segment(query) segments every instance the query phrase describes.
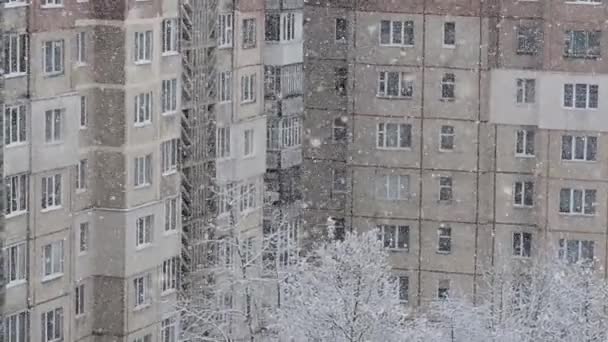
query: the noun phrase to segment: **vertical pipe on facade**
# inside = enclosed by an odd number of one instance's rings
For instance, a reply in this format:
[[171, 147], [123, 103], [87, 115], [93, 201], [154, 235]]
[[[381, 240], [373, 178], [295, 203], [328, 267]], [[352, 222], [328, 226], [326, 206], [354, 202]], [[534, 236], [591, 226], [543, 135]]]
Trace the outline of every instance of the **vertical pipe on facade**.
[[[496, 187], [497, 183], [498, 157], [498, 124], [491, 124], [488, 119], [488, 123], [492, 125], [494, 130], [493, 153], [492, 188], [492, 217], [491, 246], [491, 254], [490, 258], [491, 266], [494, 266], [495, 262], [496, 244], [496, 218], [497, 194]], [[500, 10], [498, 3], [494, 3], [490, 6], [494, 6], [488, 16], [494, 20], [488, 22], [488, 24], [495, 23], [495, 27], [488, 27], [489, 31], [495, 30], [495, 40], [494, 55], [488, 54], [488, 79], [491, 80], [491, 65], [498, 68], [500, 64], [499, 55], [500, 57], [500, 42], [502, 25], [499, 25], [499, 19], [498, 14]], [[490, 104], [488, 103], [487, 108], [489, 117]], [[490, 63], [489, 57], [494, 59], [494, 63]]]
[[[353, 92], [356, 84], [356, 70], [357, 62], [356, 64], [357, 28], [357, 17], [359, 0], [354, 0], [354, 6], [351, 10], [353, 18], [352, 31], [352, 50], [354, 52], [352, 59], [352, 70]], [[350, 174], [351, 185], [350, 192], [350, 221], [351, 231], [353, 230], [354, 210], [354, 167], [351, 161]], [[351, 124], [351, 137], [354, 138], [355, 126], [356, 96], [352, 96], [352, 111], [350, 116]], [[346, 151], [347, 155], [346, 162], [347, 166], [351, 160], [352, 162], [352, 157], [349, 152], [350, 137], [347, 141]], [[347, 54], [347, 71], [350, 63], [350, 61]], [[347, 49], [347, 51], [351, 51], [351, 49]], [[348, 102], [348, 95], [347, 100]]]
[[[28, 203], [29, 207], [27, 211], [26, 218], [26, 276], [28, 281], [27, 292], [27, 303], [28, 311], [29, 313], [33, 306], [32, 303], [36, 294], [32, 295], [31, 276], [30, 270], [32, 260], [31, 253], [32, 249], [30, 245], [32, 244], [32, 226], [35, 227], [36, 215], [32, 214], [34, 207], [34, 203], [28, 195]], [[26, 31], [27, 37], [27, 52], [26, 52], [28, 59], [26, 77], [26, 97], [29, 109], [30, 117], [30, 122], [32, 117], [31, 90], [31, 46], [32, 35], [31, 28], [31, 6], [26, 6], [25, 9]], [[32, 189], [32, 184], [35, 183], [32, 176], [31, 167], [33, 162], [32, 151], [32, 143], [31, 130], [30, 132], [30, 140], [28, 146], [29, 172], [30, 178], [29, 176], [27, 187], [28, 193], [30, 193]]]
[[423, 21], [422, 30], [422, 41], [421, 64], [421, 96], [420, 115], [419, 164], [419, 177], [418, 184], [419, 188], [418, 195], [418, 243], [418, 247], [417, 284], [417, 305], [420, 306], [421, 302], [421, 283], [422, 267], [421, 263], [422, 259], [422, 229], [423, 197], [423, 175], [424, 141], [424, 115], [425, 93], [424, 89], [425, 75], [425, 61], [426, 53], [425, 49], [426, 43], [426, 10], [427, 0], [423, 1], [422, 17]]

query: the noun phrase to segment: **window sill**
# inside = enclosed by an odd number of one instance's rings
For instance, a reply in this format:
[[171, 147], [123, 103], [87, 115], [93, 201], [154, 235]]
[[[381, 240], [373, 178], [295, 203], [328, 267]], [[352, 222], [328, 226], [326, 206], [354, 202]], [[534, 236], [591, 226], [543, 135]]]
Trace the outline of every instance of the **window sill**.
[[138, 66], [144, 65], [148, 65], [152, 63], [151, 60], [137, 60], [139, 61], [135, 61], [134, 64]]
[[396, 248], [384, 247], [390, 252], [400, 252], [409, 253], [409, 249], [407, 248]]
[[135, 185], [134, 188], [136, 190], [143, 189], [147, 188], [151, 186], [151, 183], [144, 183], [146, 184]]
[[440, 98], [439, 101], [444, 102], [455, 102], [455, 97], [451, 97], [447, 98]]
[[231, 44], [227, 45], [218, 45], [218, 47], [216, 48], [221, 49], [229, 49], [233, 48], [233, 45]]
[[451, 153], [455, 152], [453, 147], [452, 149], [441, 148], [442, 147], [438, 148], [438, 151], [442, 153]]
[[165, 177], [173, 175], [177, 173], [177, 169], [173, 169], [165, 172], [162, 172], [161, 176]]
[[40, 8], [43, 9], [57, 9], [64, 8], [64, 5], [62, 4], [58, 5], [52, 4], [54, 5], [41, 5]]
[[562, 107], [563, 109], [571, 111], [596, 111], [599, 109], [597, 108], [586, 108], [568, 107]]
[[169, 111], [161, 113], [161, 116], [166, 117], [174, 116], [178, 112], [175, 110], [171, 111]]
[[[179, 232], [177, 228], [174, 229], [166, 230], [163, 231], [163, 236], [167, 236], [167, 237], [175, 235], [178, 235], [178, 231]], [[219, 218], [219, 215], [218, 216]]]
[[408, 44], [379, 44], [380, 47], [397, 48], [412, 48], [414, 47], [413, 43], [412, 45]]
[[526, 154], [517, 154], [516, 152], [515, 157], [517, 158], [530, 159], [534, 159], [535, 157], [535, 156], [533, 153], [532, 155]]
[[27, 144], [27, 142], [20, 142], [16, 143], [11, 143], [4, 146], [6, 149], [15, 148], [28, 145]]
[[136, 312], [144, 310], [151, 306], [151, 304], [149, 303], [146, 303], [138, 305], [133, 308], [133, 312]]
[[252, 155], [247, 155], [243, 156], [243, 159], [246, 160], [253, 159], [257, 156], [254, 154], [250, 154]]
[[522, 210], [526, 210], [533, 209], [534, 207], [534, 205], [523, 205], [513, 204], [513, 208], [515, 209]]
[[13, 73], [5, 74], [2, 76], [6, 79], [16, 78], [20, 77], [24, 77], [28, 74], [25, 72], [22, 72], [18, 73]]
[[151, 125], [153, 123], [150, 121], [147, 121], [143, 122], [138, 122], [134, 123], [134, 127], [137, 128], [141, 128], [146, 127]]
[[74, 65], [75, 68], [80, 68], [88, 66], [88, 63], [84, 62], [76, 62]]
[[566, 1], [565, 4], [572, 5], [580, 5], [597, 6], [601, 6], [602, 4], [601, 2], [599, 3], [584, 2], [574, 1]]
[[242, 48], [243, 50], [252, 49], [256, 48], [256, 45], [243, 45]]
[[86, 313], [80, 313], [75, 315], [75, 320], [80, 321], [84, 320], [86, 316]]
[[53, 141], [45, 142], [44, 145], [49, 146], [58, 145], [63, 144], [63, 141], [61, 140], [57, 141]]
[[80, 189], [76, 189], [75, 192], [77, 194], [82, 194], [87, 192], [87, 188], [82, 188]]
[[62, 208], [62, 206], [58, 205], [60, 206], [53, 206], [41, 209], [42, 214], [43, 213], [46, 213], [58, 210]]
[[88, 250], [83, 250], [85, 251], [79, 251], [78, 254], [79, 257], [86, 256], [88, 254]]
[[48, 78], [52, 78], [62, 76], [64, 75], [64, 71], [58, 71], [56, 72], [45, 72], [43, 73], [43, 77]]
[[177, 290], [173, 288], [171, 289], [169, 289], [161, 292], [160, 295], [162, 297], [163, 297], [177, 293]]
[[4, 8], [16, 8], [25, 7], [29, 6], [29, 3], [25, 2], [14, 2], [12, 3], [8, 3], [4, 4]]
[[436, 201], [438, 202], [436, 203], [444, 205], [449, 205], [453, 204], [454, 200], [442, 200], [440, 199]]
[[376, 95], [377, 98], [385, 100], [412, 100], [412, 96], [394, 96], [380, 95]]
[[456, 45], [454, 44], [444, 44], [441, 46], [445, 49], [455, 49], [456, 47]]
[[41, 279], [41, 283], [51, 282], [52, 281], [60, 278], [63, 277], [64, 274], [62, 273], [57, 273], [53, 274], [50, 275], [46, 276], [45, 276]]
[[384, 151], [411, 151], [411, 147], [378, 147], [377, 145], [376, 149]]
[[5, 219], [9, 219], [20, 216], [25, 215], [27, 212], [27, 210], [22, 210], [18, 211], [12, 212], [11, 213], [4, 215]]
[[172, 50], [170, 51], [166, 51], [161, 53], [162, 58], [163, 57], [178, 56], [180, 52]]
[[583, 218], [593, 218], [597, 216], [597, 214], [593, 214], [575, 213], [569, 213], [559, 212], [559, 216], [570, 217], [578, 218], [576, 217]]
[[443, 255], [450, 255], [451, 253], [451, 251], [436, 251], [436, 254]]
[[601, 56], [599, 55], [584, 55], [568, 54], [564, 54], [563, 57], [567, 59], [580, 59], [597, 60], [601, 58]]
[[256, 102], [255, 98], [254, 100], [251, 100], [241, 101], [241, 105], [247, 105], [256, 103]]
[[79, 130], [85, 130], [89, 127], [85, 126], [81, 126], [80, 125]]
[[20, 286], [26, 284], [27, 282], [27, 280], [25, 279], [19, 279], [21, 280], [17, 280], [7, 283], [6, 285], [6, 289], [7, 289]]
[[570, 159], [572, 160], [565, 159], [561, 159], [562, 162], [567, 163], [572, 163], [589, 164], [593, 164], [597, 163], [597, 160], [580, 160]]
[[139, 251], [147, 249], [151, 247], [152, 247], [152, 243], [142, 243], [144, 244], [137, 245], [135, 249], [137, 250], [135, 251]]
[[536, 51], [530, 51], [520, 50], [516, 50], [516, 54], [519, 55], [534, 56], [538, 54], [538, 52]]

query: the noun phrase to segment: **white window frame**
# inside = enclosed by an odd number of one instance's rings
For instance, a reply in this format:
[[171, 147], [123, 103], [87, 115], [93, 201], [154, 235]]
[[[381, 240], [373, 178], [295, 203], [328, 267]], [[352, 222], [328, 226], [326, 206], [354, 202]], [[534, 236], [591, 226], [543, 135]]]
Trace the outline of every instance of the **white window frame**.
[[135, 127], [140, 127], [145, 126], [151, 124], [152, 120], [152, 116], [153, 106], [152, 104], [153, 100], [153, 96], [152, 92], [147, 92], [138, 94], [134, 98], [134, 123]]
[[[592, 262], [595, 258], [596, 248], [596, 244], [594, 240], [584, 240], [572, 239], [560, 238], [558, 241], [558, 258], [561, 260], [565, 260], [570, 263], [570, 262], [577, 263], [579, 262], [586, 263]], [[577, 249], [576, 254], [576, 260], [572, 261], [568, 260], [568, 243], [572, 243], [576, 244]], [[592, 247], [593, 254], [590, 259], [588, 258], [583, 258], [583, 244], [588, 242]]]
[[[455, 127], [450, 125], [444, 125], [440, 127], [439, 142], [439, 150], [443, 152], [449, 152], [455, 150]], [[450, 131], [451, 128], [451, 133]]]
[[164, 230], [166, 234], [172, 232], [177, 231], [178, 226], [179, 222], [178, 221], [180, 216], [179, 209], [179, 197], [174, 197], [165, 200], [165, 225]]
[[74, 294], [75, 302], [74, 300], [75, 317], [78, 318], [84, 316], [86, 312], [85, 309], [85, 304], [86, 300], [85, 293], [85, 284], [80, 284], [76, 285], [74, 289]]
[[376, 191], [377, 199], [382, 200], [390, 201], [409, 200], [409, 192], [410, 180], [409, 175], [391, 174], [383, 174], [379, 176], [379, 182], [378, 187]]
[[[447, 225], [441, 225], [437, 230], [437, 253], [442, 254], [450, 254], [452, 251], [452, 228]], [[442, 249], [442, 246], [447, 246], [447, 249]], [[444, 242], [447, 240], [447, 243]]]
[[[599, 107], [600, 98], [599, 97], [599, 85], [595, 84], [579, 83], [565, 83], [562, 89], [562, 104], [563, 108], [571, 110], [597, 110]], [[577, 86], [585, 86], [584, 97], [585, 95], [585, 107], [577, 106], [577, 100], [576, 102], [577, 95], [579, 91]], [[595, 92], [597, 97], [596, 102], [592, 108], [591, 100], [591, 88], [595, 88]], [[568, 92], [570, 88], [571, 94], [569, 102], [567, 99], [566, 95]]]
[[87, 181], [88, 167], [88, 160], [86, 159], [80, 159], [76, 166], [76, 192], [78, 193], [86, 191], [88, 187]]
[[524, 105], [528, 105], [536, 103], [536, 79], [530, 78], [516, 78], [516, 95], [515, 99], [517, 104]]
[[249, 212], [257, 208], [257, 184], [255, 182], [247, 184], [242, 184], [240, 187], [240, 212]]
[[[517, 232], [513, 232], [512, 237], [512, 256], [517, 257], [523, 258], [527, 258], [531, 257], [532, 253], [532, 244], [533, 234], [528, 232], [519, 231]], [[527, 251], [525, 242], [526, 235], [529, 239], [529, 248]]]
[[178, 339], [178, 319], [174, 316], [170, 316], [162, 319], [161, 324], [161, 337], [160, 341], [165, 342], [176, 342]]
[[296, 30], [295, 21], [295, 13], [290, 12], [288, 13], [281, 13], [281, 41], [290, 41], [295, 40], [295, 28]]
[[300, 118], [296, 116], [291, 116], [289, 117], [285, 117], [278, 119], [270, 119], [270, 126], [267, 132], [267, 151], [273, 151], [280, 150], [284, 148], [291, 148], [301, 146], [301, 131], [302, 127]]
[[[515, 157], [520, 157], [531, 158], [535, 156], [535, 140], [536, 132], [532, 129], [520, 129], [516, 131]], [[521, 135], [521, 144], [519, 144], [519, 138]], [[529, 144], [531, 144], [531, 154], [530, 151]]]
[[232, 71], [222, 71], [217, 73], [218, 81], [218, 99], [219, 103], [228, 103], [232, 101]]
[[256, 18], [243, 18], [241, 23], [242, 23], [241, 31], [242, 41], [242, 48], [244, 49], [255, 48], [257, 44], [257, 23]]
[[[384, 46], [391, 47], [389, 46], [406, 47], [413, 47], [415, 43], [415, 31], [414, 22], [411, 20], [397, 21], [399, 20], [381, 20], [379, 26], [378, 36], [380, 46]], [[383, 42], [382, 37], [382, 27], [387, 21], [389, 24], [389, 42]], [[395, 29], [394, 27], [397, 23], [401, 26], [398, 39], [401, 42], [395, 42]], [[411, 33], [406, 36], [406, 28], [411, 29]], [[411, 42], [406, 43], [405, 41], [406, 37], [411, 38]]]
[[[597, 136], [593, 136], [571, 135], [567, 134], [561, 136], [561, 150], [562, 148], [561, 159], [562, 161], [575, 162], [596, 162], [598, 158], [597, 154], [599, 145]], [[570, 158], [565, 157], [563, 153], [564, 149], [564, 145], [567, 139], [570, 139]], [[579, 142], [582, 141], [583, 152], [583, 158], [577, 158], [577, 147], [580, 147], [580, 145], [576, 143]], [[595, 153], [591, 155], [590, 148], [590, 141], [595, 141]]]
[[41, 316], [42, 338], [42, 342], [58, 342], [63, 340], [64, 336], [64, 319], [63, 308], [59, 307], [42, 313]]
[[86, 129], [88, 124], [88, 101], [86, 96], [82, 95], [81, 97], [80, 95], [80, 109], [79, 124], [79, 128], [82, 129]]
[[[596, 205], [597, 207], [597, 190], [593, 189], [566, 188], [561, 188], [559, 196], [559, 204], [560, 204], [558, 208], [559, 214], [566, 215], [593, 216], [597, 215]], [[568, 206], [568, 211], [562, 211], [561, 203], [562, 197], [562, 192], [569, 191]], [[588, 205], [591, 209], [590, 212], [586, 210], [588, 204], [586, 199], [587, 195], [587, 192], [594, 193], [594, 201]], [[578, 194], [580, 194], [580, 211], [576, 211], [575, 200]]]
[[150, 186], [152, 183], [152, 154], [147, 154], [147, 155], [134, 158], [134, 188], [140, 188]]
[[[7, 78], [22, 76], [27, 74], [28, 66], [28, 59], [27, 52], [29, 37], [27, 33], [9, 33], [3, 36], [4, 42], [4, 49], [9, 51], [7, 56], [5, 53], [4, 77]], [[10, 0], [3, 6], [7, 7], [7, 5], [12, 3], [19, 4], [27, 4], [27, 2], [19, 0], [15, 1]]]
[[45, 41], [44, 40], [42, 49], [43, 49], [42, 59], [43, 65], [43, 73], [47, 76], [51, 76], [63, 74], [65, 67], [64, 63], [65, 55], [65, 43], [63, 39], [59, 40]]
[[81, 31], [76, 33], [76, 65], [78, 66], [82, 66], [87, 64], [86, 41], [87, 41], [86, 37], [87, 37], [86, 31]]
[[59, 8], [63, 7], [63, 0], [42, 0], [41, 3], [41, 7], [44, 8]]
[[177, 171], [178, 157], [178, 139], [170, 139], [172, 140], [165, 141], [161, 143], [161, 167], [162, 175], [165, 176], [173, 174]]
[[218, 48], [227, 48], [232, 47], [233, 43], [233, 26], [234, 22], [233, 20], [233, 16], [230, 12], [229, 14], [219, 14], [218, 21], [219, 28], [218, 31], [219, 32], [218, 37]]
[[28, 209], [28, 183], [29, 178], [27, 174], [19, 174], [15, 175], [9, 176], [5, 179], [7, 201], [6, 204], [6, 217], [12, 217], [26, 213]]
[[56, 175], [43, 176], [41, 181], [42, 187], [42, 197], [41, 195], [42, 203], [42, 211], [48, 211], [56, 209], [61, 208], [62, 204], [63, 193], [62, 192], [63, 188], [62, 175], [60, 174], [54, 174]]
[[42, 273], [42, 277], [41, 281], [43, 282], [61, 277], [64, 273], [64, 263], [65, 257], [64, 240], [59, 240], [47, 244], [42, 247], [42, 265], [41, 269]]
[[169, 18], [163, 20], [161, 25], [162, 35], [162, 56], [174, 55], [178, 53], [178, 43], [179, 33], [178, 18]]
[[173, 114], [177, 112], [178, 100], [178, 94], [179, 96], [178, 87], [178, 83], [176, 78], [168, 79], [162, 80], [161, 87], [161, 111], [162, 115], [169, 115]]
[[137, 337], [133, 339], [133, 342], [152, 342], [152, 334], [150, 333], [148, 333], [142, 336]]
[[[404, 150], [411, 149], [412, 141], [411, 133], [412, 129], [410, 124], [391, 122], [384, 122], [376, 124], [376, 148], [386, 150]], [[390, 127], [388, 126], [393, 126], [397, 124], [397, 138], [396, 136], [397, 146], [388, 146], [390, 141], [388, 132]]]
[[161, 275], [160, 287], [161, 289], [161, 296], [166, 295], [172, 293], [176, 291], [178, 286], [178, 276], [180, 271], [179, 264], [179, 257], [175, 256], [165, 260], [162, 262], [160, 275]]
[[[445, 73], [442, 75], [441, 86], [441, 99], [445, 101], [451, 101], [455, 100], [456, 96], [456, 77], [454, 73]], [[451, 92], [451, 95], [445, 95]]]
[[137, 218], [135, 224], [135, 245], [137, 249], [142, 249], [149, 246], [153, 243], [154, 239], [154, 214], [142, 216]]
[[80, 222], [79, 225], [78, 236], [79, 240], [78, 249], [79, 255], [83, 255], [87, 253], [90, 245], [90, 226], [89, 222]]
[[409, 276], [405, 275], [399, 275], [398, 278], [398, 291], [399, 301], [404, 304], [408, 302], [409, 302]]
[[153, 56], [153, 30], [145, 30], [147, 31], [137, 32], [134, 33], [134, 48], [133, 52], [134, 58], [134, 62], [136, 65], [147, 64], [151, 63]]
[[[398, 224], [381, 224], [377, 226], [378, 230], [378, 238], [381, 242], [383, 247], [392, 250], [397, 250], [402, 251], [409, 252], [410, 242], [410, 226], [406, 225]], [[407, 236], [403, 240], [403, 246], [400, 245], [400, 238], [401, 232]], [[386, 240], [392, 235], [394, 238], [394, 240]], [[392, 230], [392, 234], [387, 234], [387, 230]], [[403, 228], [403, 231], [400, 230]]]
[[241, 103], [252, 103], [256, 102], [257, 83], [256, 82], [256, 74], [251, 74], [249, 75], [245, 75], [241, 76]]
[[[414, 77], [411, 73], [396, 71], [379, 71], [378, 76], [377, 97], [383, 98], [406, 99], [411, 99], [414, 95]], [[388, 94], [389, 84], [389, 77], [394, 74], [397, 74], [398, 78], [397, 79], [398, 83], [396, 95]]]
[[3, 324], [4, 324], [4, 332], [5, 342], [25, 342], [30, 340], [29, 335], [29, 316], [28, 311], [24, 310], [24, 311], [19, 312], [8, 315], [5, 316]]
[[246, 157], [251, 157], [255, 155], [255, 140], [254, 129], [252, 128], [250, 129], [245, 129], [244, 132], [243, 137], [244, 141], [243, 148], [243, 156]]
[[216, 127], [216, 158], [221, 159], [227, 159], [231, 157], [231, 142], [230, 125], [225, 127]]
[[[443, 24], [442, 31], [442, 46], [445, 48], [455, 48], [456, 44], [456, 22], [452, 21], [448, 22], [444, 22]], [[448, 26], [451, 24], [453, 27], [453, 43], [446, 43], [446, 40], [448, 37], [446, 33], [448, 33]]]
[[22, 242], [10, 245], [4, 248], [5, 268], [4, 267], [6, 286], [10, 287], [25, 283], [27, 280], [27, 257], [26, 250], [27, 246], [26, 242]]
[[[449, 176], [440, 176], [439, 179], [439, 201], [442, 202], [449, 202], [453, 201], [454, 197], [453, 182], [453, 177]], [[449, 198], [442, 198], [443, 190], [445, 190], [449, 191]], [[449, 184], [447, 184], [448, 182], [449, 180]]]
[[235, 184], [228, 183], [230, 184], [224, 184], [219, 186], [217, 191], [218, 201], [218, 217], [223, 215], [228, 214], [234, 205], [234, 197], [236, 190]]
[[[528, 208], [534, 207], [535, 197], [535, 185], [533, 181], [527, 180], [521, 181], [515, 181], [513, 185], [513, 204], [515, 207]], [[526, 203], [527, 194], [529, 194], [532, 202], [530, 203]]]
[[4, 120], [4, 147], [9, 147], [21, 145], [27, 143], [27, 120], [27, 108], [25, 104], [19, 104], [17, 105], [5, 105], [3, 118]]
[[[565, 42], [566, 48], [563, 54], [567, 57], [574, 58], [597, 58], [601, 57], [601, 45], [602, 31], [574, 30], [565, 30]], [[583, 34], [585, 46], [583, 48], [584, 52], [577, 52], [575, 49], [575, 43], [577, 42], [577, 38], [574, 37], [578, 34]], [[597, 49], [590, 46], [591, 36], [596, 34], [598, 35], [598, 44]]]
[[63, 127], [64, 115], [65, 109], [61, 108], [56, 109], [45, 110], [45, 144], [54, 144], [61, 143], [63, 138]]
[[138, 276], [133, 279], [134, 297], [134, 310], [139, 310], [145, 308], [151, 304], [152, 296], [152, 277], [151, 273], [147, 273], [142, 275]]

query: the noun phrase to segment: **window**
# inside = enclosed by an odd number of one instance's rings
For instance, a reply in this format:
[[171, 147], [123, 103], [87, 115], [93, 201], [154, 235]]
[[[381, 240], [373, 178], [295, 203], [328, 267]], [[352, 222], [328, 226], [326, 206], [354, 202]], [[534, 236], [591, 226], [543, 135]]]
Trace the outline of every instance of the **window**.
[[151, 184], [152, 176], [152, 155], [148, 153], [148, 155], [140, 157], [136, 157], [134, 160], [134, 187], [140, 187], [147, 186]]
[[22, 282], [26, 280], [26, 243], [24, 242], [4, 248], [5, 266], [5, 279], [9, 285]]
[[218, 205], [218, 214], [220, 215], [228, 213], [231, 209], [233, 204], [233, 199], [235, 190], [235, 186], [232, 184], [228, 184], [224, 185], [220, 185], [217, 191]]
[[177, 289], [177, 285], [179, 268], [179, 257], [173, 257], [162, 262], [162, 269], [161, 288], [162, 292], [165, 292]]
[[452, 73], [445, 73], [442, 78], [441, 85], [441, 98], [445, 100], [453, 100], [455, 97], [455, 75]]
[[21, 175], [10, 176], [6, 178], [6, 215], [12, 215], [10, 214], [16, 215], [27, 211], [28, 203], [28, 176], [25, 174], [19, 174]]
[[513, 235], [513, 255], [519, 257], [531, 257], [531, 252], [532, 234], [525, 232], [514, 232]]
[[562, 160], [575, 161], [596, 161], [597, 155], [597, 137], [593, 136], [580, 136], [564, 135], [562, 138], [562, 149], [561, 156]]
[[244, 184], [240, 186], [240, 211], [243, 212], [251, 210], [256, 208], [256, 201], [257, 197], [256, 184], [252, 183], [253, 184]]
[[386, 174], [378, 176], [377, 181], [377, 188], [376, 190], [377, 198], [381, 200], [404, 200], [408, 199], [409, 189], [409, 176], [405, 175]]
[[281, 37], [281, 17], [280, 13], [267, 13], [265, 17], [265, 41], [280, 41]]
[[44, 7], [59, 7], [63, 6], [63, 0], [42, 0], [41, 4], [43, 8]]
[[62, 141], [62, 119], [63, 109], [54, 109], [45, 111], [45, 143], [56, 143]]
[[242, 48], [252, 48], [256, 46], [256, 22], [254, 18], [248, 19], [243, 19], [242, 24]]
[[137, 218], [136, 223], [136, 247], [142, 247], [151, 244], [153, 240], [153, 215], [149, 215]]
[[284, 13], [281, 15], [282, 27], [282, 34], [281, 38], [283, 41], [287, 41], [294, 40], [295, 38], [295, 13]]
[[335, 38], [336, 42], [340, 43], [344, 43], [346, 42], [348, 38], [347, 33], [348, 35], [348, 23], [346, 19], [344, 18], [336, 18], [335, 21]]
[[173, 139], [161, 143], [161, 163], [162, 171], [163, 175], [167, 175], [172, 173], [177, 170], [178, 147], [178, 139]]
[[177, 320], [174, 316], [167, 318], [163, 319], [161, 323], [161, 337], [160, 342], [177, 342]]
[[456, 26], [455, 22], [446, 22], [445, 24], [444, 22], [443, 33], [443, 45], [446, 47], [451, 47], [455, 46], [456, 40]]
[[453, 197], [452, 181], [452, 177], [440, 177], [439, 182], [439, 200], [442, 201], [451, 201]]
[[87, 175], [88, 163], [87, 159], [83, 159], [78, 162], [78, 163], [76, 167], [76, 190], [79, 191], [83, 191], [87, 189]]
[[524, 129], [520, 130], [517, 130], [516, 135], [516, 145], [515, 152], [516, 156], [525, 157], [529, 157], [534, 156], [535, 152], [535, 131], [531, 129]]
[[162, 38], [163, 44], [162, 53], [174, 53], [178, 51], [178, 23], [177, 19], [165, 19], [162, 23]]
[[172, 198], [165, 201], [165, 232], [174, 231], [177, 229], [178, 219], [178, 198]]
[[378, 88], [377, 97], [384, 97], [411, 98], [413, 95], [413, 91], [414, 81], [412, 76], [404, 72], [392, 72], [382, 71], [379, 73], [378, 84]]
[[46, 74], [58, 74], [63, 73], [64, 69], [64, 40], [56, 40], [54, 41], [47, 41], [43, 42], [43, 69]]
[[230, 156], [230, 127], [218, 127], [216, 133], [216, 157], [221, 158], [229, 158]]
[[76, 286], [74, 291], [75, 301], [74, 305], [75, 309], [75, 314], [76, 316], [80, 316], [84, 314], [85, 312], [85, 285], [83, 284], [79, 284], [81, 285]]
[[152, 117], [152, 92], [145, 93], [141, 93], [135, 96], [134, 103], [135, 106], [134, 111], [134, 118], [135, 126], [142, 126], [151, 123]]
[[523, 26], [521, 25], [517, 27], [517, 44], [516, 53], [521, 55], [524, 54], [533, 55], [537, 54], [539, 50], [539, 45], [543, 42], [542, 31], [539, 27], [531, 26]]
[[24, 311], [11, 315], [6, 316], [4, 323], [4, 334], [6, 342], [24, 342], [29, 341], [28, 313], [25, 311]]
[[254, 130], [252, 129], [246, 129], [244, 132], [244, 149], [243, 153], [245, 157], [253, 156], [254, 154]]
[[43, 263], [42, 272], [43, 280], [53, 277], [62, 275], [64, 268], [64, 240], [59, 240], [46, 245], [42, 247]]
[[382, 241], [384, 247], [392, 249], [401, 249], [407, 251], [409, 250], [409, 226], [401, 225], [379, 225], [378, 237], [380, 241]]
[[333, 169], [332, 172], [332, 186], [333, 192], [338, 193], [346, 192], [348, 188], [347, 181], [347, 174], [346, 169]]
[[450, 281], [447, 279], [442, 279], [438, 281], [437, 298], [440, 300], [444, 300], [448, 298], [449, 294], [450, 285]]
[[516, 81], [516, 102], [519, 104], [531, 104], [535, 102], [535, 79], [525, 79], [517, 78]]
[[333, 221], [334, 239], [338, 241], [344, 241], [346, 233], [345, 220], [344, 218], [332, 217], [331, 220]]
[[143, 307], [150, 303], [152, 295], [151, 290], [152, 292], [152, 278], [150, 273], [134, 278], [133, 283], [134, 283], [135, 305], [135, 309]]
[[441, 126], [440, 137], [440, 150], [445, 151], [449, 151], [454, 149], [455, 134], [453, 126]]
[[241, 77], [241, 103], [250, 102], [255, 102], [256, 98], [256, 77], [255, 73], [250, 75], [245, 75]]
[[446, 254], [451, 252], [451, 227], [445, 226], [440, 226], [437, 231], [438, 237], [437, 252], [440, 253], [446, 253]]
[[234, 241], [227, 238], [225, 238], [220, 240], [216, 241], [215, 249], [217, 253], [216, 260], [217, 264], [215, 265], [221, 267], [225, 270], [232, 270], [234, 266], [234, 250], [233, 252]]
[[411, 147], [411, 124], [385, 123], [379, 123], [377, 126], [377, 148], [388, 149], [402, 149]]
[[409, 298], [409, 277], [407, 276], [399, 276], [398, 279], [399, 302], [405, 303], [408, 302]]
[[42, 337], [42, 342], [52, 342], [59, 341], [63, 339], [63, 308], [57, 308], [50, 311], [42, 313], [41, 317]]
[[229, 71], [223, 71], [218, 73], [218, 98], [219, 102], [230, 102], [232, 99], [232, 73]]
[[534, 183], [531, 181], [518, 181], [514, 183], [514, 205], [518, 207], [532, 207], [534, 204]]
[[27, 127], [26, 124], [26, 105], [20, 105], [8, 106], [8, 105], [4, 107], [4, 122], [5, 146], [9, 146], [14, 144], [18, 144], [26, 142]]
[[227, 322], [230, 317], [230, 311], [232, 311], [233, 306], [232, 295], [228, 293], [219, 293], [216, 295], [218, 312], [215, 316], [215, 318], [218, 322], [223, 323]]
[[87, 252], [89, 247], [89, 238], [90, 234], [89, 227], [89, 223], [87, 222], [81, 222], [79, 226], [79, 252], [82, 254]]
[[335, 142], [346, 142], [348, 139], [348, 137], [347, 118], [342, 116], [333, 120], [333, 125], [332, 135], [334, 143]]
[[380, 45], [384, 45], [409, 46], [414, 46], [414, 26], [413, 21], [394, 21], [382, 20], [380, 24]]
[[562, 188], [560, 191], [560, 201], [559, 212], [561, 213], [585, 215], [595, 215], [596, 190], [584, 189], [580, 189]]
[[177, 79], [169, 79], [167, 80], [162, 80], [161, 95], [161, 109], [163, 114], [167, 114], [175, 112], [177, 109]]
[[218, 43], [218, 47], [222, 48], [223, 47], [232, 47], [233, 35], [233, 18], [232, 14], [219, 14], [219, 28]]
[[139, 32], [135, 32], [135, 40], [134, 53], [135, 63], [138, 64], [150, 63], [152, 59], [153, 39], [152, 32], [150, 29], [149, 31]]
[[299, 117], [284, 117], [277, 120], [270, 120], [269, 128], [267, 131], [267, 144], [268, 150], [274, 150], [293, 147], [301, 145], [301, 122]]
[[54, 209], [60, 207], [62, 203], [62, 178], [61, 174], [54, 175], [42, 177], [42, 209], [47, 210]]
[[345, 96], [347, 93], [347, 91], [348, 69], [344, 67], [334, 68], [335, 89], [338, 95], [341, 96]]
[[559, 239], [559, 244], [558, 257], [563, 260], [565, 260], [569, 263], [576, 263], [580, 262], [587, 263], [593, 261], [594, 257], [594, 241], [582, 240], [575, 240]]
[[80, 119], [79, 117], [80, 125], [80, 129], [84, 129], [87, 127], [88, 121], [87, 99], [87, 97], [85, 96], [80, 96]]
[[597, 109], [599, 98], [598, 93], [599, 89], [598, 85], [582, 84], [576, 83], [578, 84], [564, 84], [563, 106], [566, 108], [579, 109]]
[[76, 47], [77, 57], [76, 59], [78, 64], [86, 64], [86, 58], [87, 60], [86, 51], [86, 32], [78, 32], [76, 36]]
[[568, 57], [581, 58], [595, 58], [600, 57], [601, 51], [600, 45], [601, 35], [601, 31], [587, 31], [567, 30], [565, 33], [565, 42], [564, 55]]
[[138, 337], [133, 340], [133, 342], [152, 342], [152, 334], [146, 334], [146, 335]]
[[6, 34], [4, 37], [4, 72], [6, 76], [25, 74], [27, 70], [27, 58], [28, 36], [25, 32], [21, 34]]

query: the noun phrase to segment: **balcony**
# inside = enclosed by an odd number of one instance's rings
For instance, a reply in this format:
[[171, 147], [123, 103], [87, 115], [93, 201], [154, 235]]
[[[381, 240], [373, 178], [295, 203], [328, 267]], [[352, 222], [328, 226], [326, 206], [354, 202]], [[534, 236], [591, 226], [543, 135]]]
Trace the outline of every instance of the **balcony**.
[[267, 153], [266, 164], [267, 168], [272, 169], [286, 169], [298, 165], [302, 164], [302, 153], [301, 146], [296, 146], [294, 147], [290, 147], [277, 150], [268, 150]]
[[266, 9], [269, 10], [280, 10], [299, 9], [303, 8], [304, 0], [266, 0]]

